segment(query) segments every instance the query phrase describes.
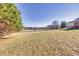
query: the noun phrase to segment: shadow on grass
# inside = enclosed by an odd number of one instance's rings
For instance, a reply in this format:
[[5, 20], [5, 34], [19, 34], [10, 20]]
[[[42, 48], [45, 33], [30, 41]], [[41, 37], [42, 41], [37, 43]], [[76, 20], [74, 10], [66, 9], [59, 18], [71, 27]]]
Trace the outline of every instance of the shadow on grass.
[[6, 40], [10, 39], [14, 39], [16, 37], [2, 37], [1, 39], [0, 37], [0, 41], [2, 39], [8, 39]]

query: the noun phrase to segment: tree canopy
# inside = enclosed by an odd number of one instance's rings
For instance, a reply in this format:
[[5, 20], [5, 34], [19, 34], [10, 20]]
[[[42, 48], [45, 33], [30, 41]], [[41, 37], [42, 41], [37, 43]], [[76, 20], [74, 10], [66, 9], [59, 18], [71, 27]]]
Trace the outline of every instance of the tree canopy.
[[52, 23], [53, 27], [56, 29], [60, 28], [59, 27], [59, 22], [56, 20], [55, 19]]
[[14, 31], [19, 31], [22, 27], [22, 22], [20, 10], [18, 10], [15, 4], [11, 3], [4, 3], [0, 4], [0, 20], [8, 20], [10, 23], [10, 29]]
[[67, 22], [63, 21], [61, 22], [61, 26], [59, 27], [64, 28], [66, 27], [66, 23]]

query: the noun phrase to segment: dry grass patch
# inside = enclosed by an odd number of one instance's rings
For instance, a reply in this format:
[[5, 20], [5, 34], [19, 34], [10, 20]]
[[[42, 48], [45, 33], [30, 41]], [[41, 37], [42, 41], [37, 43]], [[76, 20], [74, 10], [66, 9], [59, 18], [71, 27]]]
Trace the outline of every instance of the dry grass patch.
[[[26, 32], [16, 33], [6, 36], [9, 37], [7, 36], [11, 37], [11, 36], [16, 38], [12, 38], [8, 39], [7, 37], [7, 40], [1, 40], [3, 41], [0, 40], [2, 42], [4, 42], [4, 44], [2, 43], [0, 43], [0, 47], [3, 49], [0, 49], [0, 55], [26, 55], [24, 56], [29, 55], [36, 55], [34, 56], [39, 55], [37, 56], [41, 55], [44, 56], [45, 55], [49, 56], [48, 55], [54, 56], [52, 55], [63, 55], [61, 56], [65, 55], [69, 55], [67, 56], [72, 55], [79, 55], [79, 49], [78, 51], [79, 47], [79, 31], [65, 31], [61, 30], [63, 31], [58, 30], [55, 30], [51, 31], [42, 31], [30, 32]], [[5, 49], [4, 47], [5, 44]]]

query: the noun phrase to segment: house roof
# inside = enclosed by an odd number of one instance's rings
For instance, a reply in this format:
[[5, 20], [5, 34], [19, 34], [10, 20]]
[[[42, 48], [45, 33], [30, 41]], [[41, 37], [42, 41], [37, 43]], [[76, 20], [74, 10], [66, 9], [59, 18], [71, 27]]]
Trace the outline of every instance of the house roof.
[[75, 21], [70, 21], [66, 23], [74, 22]]
[[79, 17], [75, 19], [75, 20], [79, 20]]
[[79, 17], [77, 18], [76, 19], [72, 21], [68, 21], [67, 23], [76, 22], [74, 21], [79, 21]]

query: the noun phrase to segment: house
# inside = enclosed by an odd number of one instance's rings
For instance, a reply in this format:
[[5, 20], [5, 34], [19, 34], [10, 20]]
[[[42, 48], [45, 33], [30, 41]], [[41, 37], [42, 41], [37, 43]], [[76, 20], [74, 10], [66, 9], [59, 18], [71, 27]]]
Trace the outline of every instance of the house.
[[74, 20], [74, 23], [75, 29], [79, 29], [79, 18], [78, 18]]
[[60, 27], [57, 25], [47, 25], [46, 28], [49, 29], [58, 29]]
[[46, 28], [49, 29], [53, 29], [55, 27], [52, 25], [47, 25]]
[[69, 29], [79, 29], [79, 18], [76, 18], [74, 21], [66, 22], [66, 28]]
[[69, 29], [74, 29], [74, 21], [71, 21], [66, 23], [66, 28]]

